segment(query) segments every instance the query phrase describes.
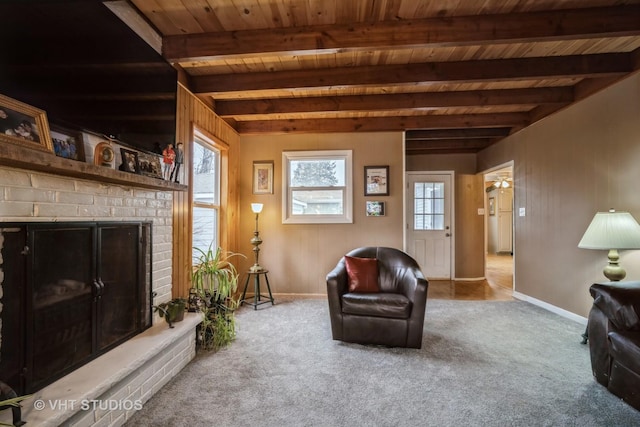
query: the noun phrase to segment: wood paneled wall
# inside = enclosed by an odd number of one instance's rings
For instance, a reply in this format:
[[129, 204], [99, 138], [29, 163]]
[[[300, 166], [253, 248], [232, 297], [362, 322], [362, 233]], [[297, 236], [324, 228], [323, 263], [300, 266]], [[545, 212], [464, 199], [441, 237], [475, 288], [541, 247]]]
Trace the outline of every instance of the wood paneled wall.
[[[239, 170], [239, 135], [207, 106], [181, 84], [178, 84], [176, 142], [183, 142], [185, 154], [184, 173], [184, 183], [189, 184], [188, 180], [191, 175], [192, 164], [191, 157], [194, 129], [197, 128], [229, 148], [223, 156], [222, 196], [223, 206], [220, 221], [220, 244], [225, 250], [238, 251], [238, 222], [239, 194], [238, 190]], [[174, 192], [173, 215], [173, 234], [172, 238], [173, 254], [173, 297], [187, 296], [190, 286], [192, 242], [191, 230], [192, 204], [191, 185], [188, 192]]]
[[[326, 295], [326, 275], [347, 251], [362, 246], [387, 246], [403, 249], [403, 144], [401, 132], [377, 133], [357, 133], [266, 135], [242, 136], [241, 224], [240, 252], [248, 257], [241, 262], [243, 274], [255, 262], [250, 241], [255, 228], [255, 216], [251, 213], [250, 204], [254, 202], [263, 203], [264, 207], [259, 217], [259, 232], [263, 241], [259, 257], [260, 265], [268, 269], [271, 290], [276, 294], [305, 295]], [[353, 224], [282, 224], [283, 170], [282, 151], [315, 150], [337, 150], [348, 149], [353, 150]], [[389, 180], [390, 196], [364, 196], [364, 168], [368, 165], [390, 165]], [[252, 193], [252, 161], [274, 160], [274, 193], [256, 195]], [[365, 211], [365, 200], [377, 200], [386, 202], [386, 215], [382, 217], [367, 217]]]
[[[607, 263], [607, 252], [581, 249], [577, 245], [596, 212], [613, 208], [630, 213], [640, 221], [640, 200], [637, 189], [640, 173], [640, 73], [588, 98], [513, 135], [478, 154], [478, 170], [482, 171], [514, 160], [515, 247], [515, 268], [514, 279], [516, 292], [582, 316], [586, 317], [593, 302], [588, 287], [594, 282], [606, 280], [601, 271]], [[627, 271], [627, 280], [637, 280], [640, 276], [640, 251], [622, 251], [620, 262]]]

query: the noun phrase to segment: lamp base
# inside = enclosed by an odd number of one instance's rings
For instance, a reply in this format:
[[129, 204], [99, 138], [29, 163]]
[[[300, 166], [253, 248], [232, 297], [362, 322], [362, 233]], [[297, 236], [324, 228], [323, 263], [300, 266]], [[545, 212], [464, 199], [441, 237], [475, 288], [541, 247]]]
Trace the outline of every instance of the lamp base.
[[254, 264], [251, 268], [250, 266], [249, 272], [254, 273], [260, 272], [264, 271], [264, 268], [257, 264]]
[[619, 264], [619, 257], [618, 250], [614, 249], [610, 249], [608, 254], [609, 264], [604, 268], [603, 273], [610, 281], [619, 281], [623, 280], [626, 276], [626, 272]]

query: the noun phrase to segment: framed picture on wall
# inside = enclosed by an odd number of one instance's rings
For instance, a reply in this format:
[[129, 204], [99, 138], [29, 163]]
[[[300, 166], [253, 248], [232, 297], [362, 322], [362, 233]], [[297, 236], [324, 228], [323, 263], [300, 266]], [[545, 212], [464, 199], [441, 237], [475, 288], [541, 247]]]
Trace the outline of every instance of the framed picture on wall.
[[389, 166], [364, 166], [365, 176], [365, 196], [374, 195], [389, 195], [389, 183], [388, 179], [389, 170]]
[[0, 94], [0, 140], [11, 143], [41, 150], [53, 153], [53, 148], [46, 112]]
[[273, 177], [274, 161], [253, 161], [253, 194], [273, 194]]
[[366, 201], [366, 216], [385, 216], [385, 202], [377, 201]]

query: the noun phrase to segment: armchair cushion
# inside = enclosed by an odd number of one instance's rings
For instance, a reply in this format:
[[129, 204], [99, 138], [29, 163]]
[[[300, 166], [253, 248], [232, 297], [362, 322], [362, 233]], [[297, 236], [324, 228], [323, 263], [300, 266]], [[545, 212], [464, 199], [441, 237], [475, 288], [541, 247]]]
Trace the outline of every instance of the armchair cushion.
[[345, 256], [345, 263], [348, 276], [348, 286], [349, 292], [376, 293], [381, 291], [378, 284], [378, 264], [376, 258], [362, 258], [347, 256]]
[[380, 293], [376, 294], [370, 293], [365, 294], [361, 293], [347, 293], [342, 296], [342, 313], [347, 314], [369, 316], [377, 317], [405, 319], [409, 318], [412, 306], [411, 301], [402, 294], [386, 293]]

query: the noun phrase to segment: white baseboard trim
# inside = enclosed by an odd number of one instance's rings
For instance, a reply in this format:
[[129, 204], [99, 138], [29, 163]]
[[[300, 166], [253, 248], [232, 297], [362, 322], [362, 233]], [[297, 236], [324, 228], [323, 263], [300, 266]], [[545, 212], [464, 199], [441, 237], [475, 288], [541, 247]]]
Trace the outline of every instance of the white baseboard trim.
[[[277, 303], [279, 298], [286, 299], [327, 299], [327, 293], [322, 294], [310, 293], [272, 293], [273, 298], [275, 303]], [[255, 295], [251, 292], [247, 292], [245, 298], [250, 300]], [[264, 293], [261, 293], [261, 301], [268, 301], [268, 296], [266, 299]]]
[[328, 298], [326, 293], [322, 294], [318, 294], [312, 293], [314, 294], [298, 293], [274, 293], [274, 298], [279, 297], [286, 299], [324, 299]]
[[576, 322], [583, 325], [587, 325], [587, 318], [583, 317], [545, 302], [521, 293], [514, 291], [512, 296], [517, 299], [525, 301], [545, 309], [561, 316], [567, 318]]

